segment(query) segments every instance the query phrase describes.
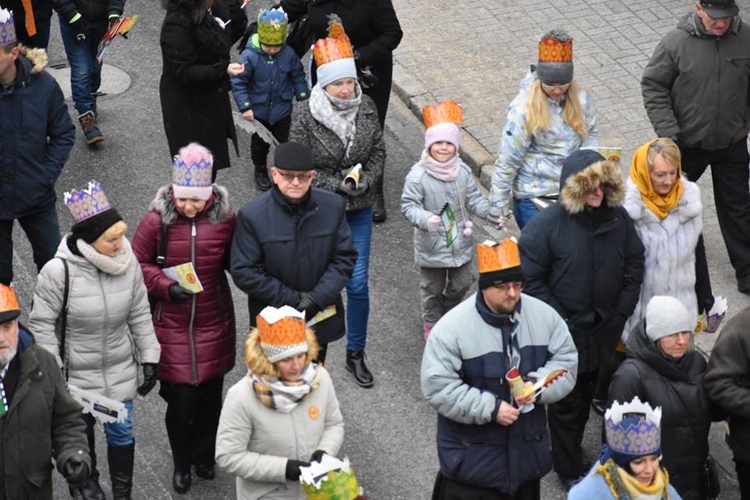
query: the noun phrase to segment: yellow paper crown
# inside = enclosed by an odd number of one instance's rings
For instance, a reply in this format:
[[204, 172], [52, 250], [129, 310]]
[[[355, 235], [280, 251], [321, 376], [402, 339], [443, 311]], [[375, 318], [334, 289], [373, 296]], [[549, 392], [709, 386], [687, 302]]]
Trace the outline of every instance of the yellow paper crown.
[[313, 54], [316, 66], [319, 67], [326, 63], [345, 58], [354, 58], [354, 52], [349, 38], [345, 31], [340, 17], [335, 14], [330, 14], [329, 17], [328, 37], [316, 41], [313, 48]]
[[453, 123], [457, 125], [462, 125], [462, 107], [454, 101], [450, 100], [447, 100], [434, 105], [427, 105], [423, 107], [422, 112], [423, 119], [426, 129], [441, 123]]
[[538, 61], [541, 63], [545, 62], [550, 63], [565, 63], [572, 62], [573, 58], [573, 42], [572, 38], [565, 42], [562, 42], [554, 38], [550, 37], [544, 39], [539, 42], [539, 57]]
[[17, 297], [12, 287], [4, 284], [0, 284], [0, 313], [12, 311], [20, 311], [20, 307], [18, 302]]
[[520, 254], [518, 246], [514, 238], [507, 238], [499, 244], [491, 241], [487, 241], [477, 244], [477, 255], [479, 271], [480, 274], [508, 269], [521, 266]]

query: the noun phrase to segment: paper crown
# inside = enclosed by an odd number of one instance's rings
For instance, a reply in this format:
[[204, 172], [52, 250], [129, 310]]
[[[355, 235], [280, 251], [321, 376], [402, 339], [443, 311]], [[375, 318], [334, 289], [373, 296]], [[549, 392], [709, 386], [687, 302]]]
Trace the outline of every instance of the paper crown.
[[479, 270], [480, 274], [504, 270], [521, 266], [520, 254], [518, 246], [514, 237], [504, 239], [500, 244], [489, 240], [477, 244], [477, 255]]
[[313, 48], [313, 53], [316, 66], [319, 67], [327, 63], [340, 59], [349, 58], [353, 59], [354, 55], [351, 43], [349, 38], [345, 31], [340, 17], [335, 14], [328, 15], [328, 37], [316, 41]]
[[281, 6], [280, 8], [266, 10], [260, 13], [258, 17], [257, 29], [260, 42], [266, 45], [281, 45], [286, 41], [288, 22], [288, 17]]
[[112, 208], [99, 182], [92, 180], [89, 183], [87, 188], [80, 191], [74, 189], [64, 193], [64, 201], [71, 212], [76, 222], [80, 222]]
[[300, 482], [308, 500], [353, 500], [362, 494], [360, 486], [347, 458], [342, 461], [324, 454], [321, 464], [313, 463], [309, 467], [301, 468]]
[[203, 188], [212, 186], [212, 171], [213, 159], [208, 150], [196, 144], [195, 150], [189, 149], [195, 145], [191, 144], [181, 150], [179, 155], [175, 156], [174, 160], [172, 176], [172, 185]]
[[20, 307], [14, 290], [10, 285], [0, 284], [0, 313], [11, 311], [20, 311]]
[[573, 39], [569, 38], [565, 43], [553, 37], [548, 37], [543, 39], [539, 43], [539, 57], [538, 61], [541, 63], [545, 62], [550, 63], [568, 63], [573, 61]]
[[422, 112], [423, 120], [426, 128], [443, 123], [452, 123], [458, 125], [462, 125], [462, 107], [453, 100], [447, 100], [434, 105], [427, 105], [423, 107]]
[[16, 32], [14, 22], [14, 15], [12, 11], [0, 7], [0, 45], [15, 43], [17, 42]]
[[274, 363], [293, 355], [307, 352], [308, 346], [306, 339], [306, 328], [304, 312], [300, 312], [289, 306], [278, 308], [267, 306], [262, 310], [257, 318], [257, 325], [261, 346], [270, 363]]
[[642, 402], [637, 396], [630, 402], [622, 404], [616, 401], [611, 406], [604, 414], [607, 445], [614, 451], [622, 454], [636, 457], [656, 453], [660, 448], [660, 423], [662, 415], [661, 407], [652, 407], [647, 403]]

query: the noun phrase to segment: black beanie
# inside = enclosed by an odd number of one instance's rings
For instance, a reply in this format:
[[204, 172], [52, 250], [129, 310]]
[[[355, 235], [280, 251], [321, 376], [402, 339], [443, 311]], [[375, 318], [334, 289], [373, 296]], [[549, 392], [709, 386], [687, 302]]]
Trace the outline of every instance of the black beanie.
[[71, 242], [80, 239], [89, 244], [94, 242], [112, 226], [116, 223], [123, 220], [119, 213], [113, 208], [106, 210], [73, 225], [71, 229], [72, 233]]
[[479, 278], [478, 286], [480, 290], [484, 289], [497, 284], [512, 282], [525, 282], [525, 276], [521, 266], [516, 266], [508, 268], [484, 273], [480, 273]]
[[307, 171], [314, 170], [314, 163], [312, 149], [308, 146], [303, 144], [292, 142], [280, 144], [276, 147], [274, 158], [274, 166], [279, 169], [293, 171]]

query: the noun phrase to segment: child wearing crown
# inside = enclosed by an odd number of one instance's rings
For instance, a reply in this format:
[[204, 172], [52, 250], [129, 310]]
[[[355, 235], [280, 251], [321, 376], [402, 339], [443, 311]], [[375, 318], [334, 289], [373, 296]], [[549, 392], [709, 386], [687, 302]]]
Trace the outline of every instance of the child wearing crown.
[[[252, 36], [240, 56], [238, 64], [230, 64], [229, 68], [234, 98], [244, 120], [250, 121], [257, 120], [268, 129], [281, 144], [288, 141], [294, 97], [299, 101], [309, 98], [309, 91], [300, 59], [292, 48], [285, 44], [287, 34], [288, 18], [282, 8], [263, 10], [258, 17], [258, 32]], [[253, 134], [251, 141], [251, 157], [254, 165], [256, 187], [261, 191], [266, 191], [272, 187], [267, 168], [267, 158], [270, 146], [257, 135]]]
[[461, 301], [474, 280], [474, 274], [471, 269], [471, 260], [474, 253], [474, 243], [471, 237], [472, 223], [468, 217], [469, 212], [485, 219], [490, 209], [489, 200], [481, 194], [473, 178], [471, 169], [458, 156], [460, 130], [459, 125], [462, 121], [462, 112], [460, 106], [451, 100], [436, 105], [423, 107], [423, 116], [427, 129], [425, 135], [425, 147], [420, 159], [412, 168], [406, 178], [401, 199], [401, 212], [414, 227], [415, 260], [420, 269], [421, 277], [420, 287], [425, 340], [438, 319]]

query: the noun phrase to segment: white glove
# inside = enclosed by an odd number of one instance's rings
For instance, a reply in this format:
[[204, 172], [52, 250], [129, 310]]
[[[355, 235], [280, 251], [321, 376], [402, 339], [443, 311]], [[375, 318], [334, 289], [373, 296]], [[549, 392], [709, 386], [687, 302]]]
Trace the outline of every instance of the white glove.
[[442, 220], [441, 220], [440, 216], [434, 214], [429, 217], [427, 221], [427, 225], [428, 231], [432, 233], [437, 232]]

